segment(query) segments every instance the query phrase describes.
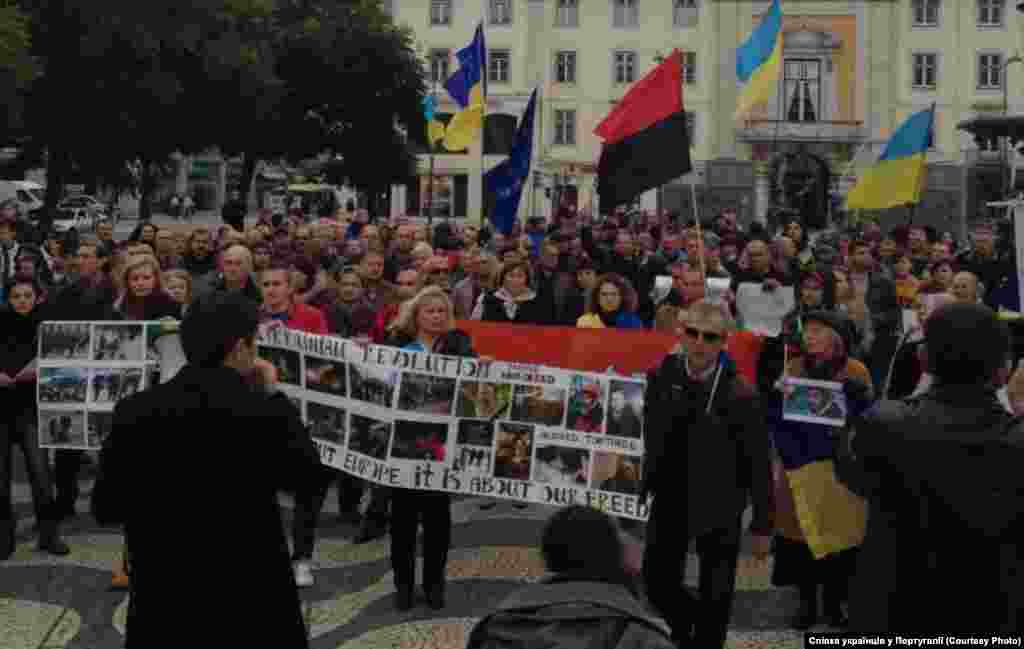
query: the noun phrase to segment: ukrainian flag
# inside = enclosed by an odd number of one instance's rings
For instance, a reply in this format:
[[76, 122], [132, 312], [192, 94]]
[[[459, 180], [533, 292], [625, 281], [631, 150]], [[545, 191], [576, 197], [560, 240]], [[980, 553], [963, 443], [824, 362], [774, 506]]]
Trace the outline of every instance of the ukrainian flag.
[[750, 112], [756, 106], [767, 102], [776, 88], [780, 73], [782, 57], [782, 18], [780, 0], [773, 0], [771, 6], [749, 38], [737, 51], [737, 60], [736, 67], [738, 79], [743, 85], [740, 91], [734, 118], [739, 119]]
[[464, 150], [482, 132], [485, 112], [486, 90], [485, 68], [487, 57], [482, 21], [478, 26], [473, 39], [467, 47], [458, 51], [457, 56], [460, 67], [447, 81], [445, 86], [449, 94], [461, 108], [460, 112], [456, 113], [448, 124], [444, 139], [444, 147], [450, 151]]
[[927, 151], [933, 143], [935, 104], [929, 108], [911, 115], [893, 134], [876, 164], [865, 172], [846, 197], [846, 209], [882, 209], [918, 203], [924, 182]]
[[427, 123], [427, 130], [429, 142], [433, 146], [444, 138], [445, 132], [445, 128], [444, 124], [435, 118], [436, 108], [436, 99], [432, 94], [424, 98], [422, 107], [425, 119]]

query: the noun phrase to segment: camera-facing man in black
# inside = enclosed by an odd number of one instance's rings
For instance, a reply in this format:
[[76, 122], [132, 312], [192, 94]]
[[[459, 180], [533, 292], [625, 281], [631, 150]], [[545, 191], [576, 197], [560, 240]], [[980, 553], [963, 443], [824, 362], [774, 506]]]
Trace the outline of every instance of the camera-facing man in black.
[[[123, 525], [131, 557], [131, 598], [128, 612], [126, 647], [259, 645], [303, 648], [309, 646], [276, 495], [279, 490], [301, 490], [319, 466], [318, 454], [295, 406], [277, 390], [274, 366], [258, 358], [255, 339], [259, 317], [257, 306], [239, 294], [217, 293], [192, 303], [180, 328], [187, 364], [171, 381], [121, 400], [114, 409], [112, 431], [100, 455], [100, 472], [92, 497], [93, 514], [102, 525]], [[226, 601], [240, 615], [237, 619], [224, 615]], [[216, 583], [201, 583], [200, 575], [217, 574]]]
[[989, 308], [974, 304], [951, 304], [936, 310], [925, 323], [924, 361], [934, 380], [933, 387], [920, 396], [898, 401], [881, 401], [854, 422], [850, 456], [840, 457], [836, 475], [868, 501], [869, 515], [850, 598], [850, 627], [855, 632], [955, 632], [1018, 633], [1024, 620], [1024, 588], [1020, 542], [1024, 524], [1024, 425], [999, 404], [996, 391], [1007, 379], [1011, 347], [1010, 332]]

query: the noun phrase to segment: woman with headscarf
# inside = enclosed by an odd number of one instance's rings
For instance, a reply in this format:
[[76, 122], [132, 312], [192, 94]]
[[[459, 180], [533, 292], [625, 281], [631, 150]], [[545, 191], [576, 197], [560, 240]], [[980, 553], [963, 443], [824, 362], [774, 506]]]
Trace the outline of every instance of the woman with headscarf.
[[[829, 411], [829, 415], [838, 414], [847, 422], [870, 405], [873, 389], [869, 372], [863, 364], [847, 355], [853, 339], [853, 325], [840, 313], [814, 310], [802, 316], [802, 338], [803, 353], [789, 362], [777, 386], [768, 396], [768, 412], [779, 460], [776, 467], [776, 521], [775, 560], [772, 581], [775, 586], [798, 586], [801, 606], [792, 626], [805, 631], [818, 622], [818, 586], [823, 586], [824, 612], [829, 626], [843, 628], [847, 622], [841, 605], [847, 598], [847, 584], [855, 565], [856, 549], [863, 537], [865, 520], [865, 503], [838, 481], [833, 472], [817, 473], [815, 484], [793, 487], [795, 478], [807, 475], [805, 468], [829, 462], [839, 453], [839, 426], [784, 418], [785, 395], [795, 388], [789, 379], [805, 379], [842, 384], [842, 395], [823, 387], [819, 392], [821, 397], [812, 414]], [[814, 501], [801, 500], [803, 507], [798, 510], [794, 495], [810, 488], [815, 494]]]
[[598, 278], [590, 299], [590, 312], [580, 317], [575, 324], [579, 328], [597, 328], [642, 329], [644, 324], [636, 314], [637, 302], [636, 292], [625, 278], [617, 274], [611, 273]]

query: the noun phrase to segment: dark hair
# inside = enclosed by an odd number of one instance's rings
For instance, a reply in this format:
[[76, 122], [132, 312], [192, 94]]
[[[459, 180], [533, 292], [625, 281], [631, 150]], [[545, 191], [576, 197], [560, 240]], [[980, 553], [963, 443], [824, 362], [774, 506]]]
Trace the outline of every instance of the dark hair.
[[547, 570], [564, 578], [583, 581], [595, 581], [619, 584], [633, 590], [631, 581], [626, 574], [623, 562], [623, 544], [617, 523], [608, 515], [596, 509], [580, 505], [570, 505], [554, 513], [547, 522], [542, 533], [541, 548]]
[[28, 285], [32, 287], [37, 301], [43, 297], [43, 288], [39, 282], [34, 278], [23, 277], [16, 274], [14, 277], [6, 281], [4, 285], [4, 295], [7, 297], [5, 301], [9, 301], [11, 293], [16, 286], [21, 285]]
[[610, 273], [599, 276], [596, 281], [591, 293], [591, 306], [593, 313], [600, 314], [600, 291], [602, 286], [606, 284], [611, 284], [619, 290], [621, 298], [621, 302], [619, 311], [627, 313], [635, 313], [638, 307], [638, 296], [630, 281], [621, 275], [614, 273]]
[[188, 362], [201, 367], [216, 367], [222, 364], [239, 340], [250, 339], [256, 335], [259, 319], [259, 311], [256, 303], [240, 294], [218, 292], [194, 300], [188, 309], [180, 328], [182, 344]]
[[516, 263], [508, 264], [503, 267], [499, 279], [498, 286], [503, 287], [506, 276], [514, 270], [522, 270], [526, 275], [528, 287], [532, 282], [532, 271], [530, 265], [526, 262], [518, 262]]
[[[962, 304], [946, 304], [935, 311], [925, 323], [925, 347], [927, 351], [928, 368], [939, 384], [969, 385], [988, 382], [998, 370], [1002, 368], [1010, 356], [1012, 339], [1007, 325], [998, 319], [994, 311], [984, 305]], [[972, 332], [968, 337], [963, 332]]]

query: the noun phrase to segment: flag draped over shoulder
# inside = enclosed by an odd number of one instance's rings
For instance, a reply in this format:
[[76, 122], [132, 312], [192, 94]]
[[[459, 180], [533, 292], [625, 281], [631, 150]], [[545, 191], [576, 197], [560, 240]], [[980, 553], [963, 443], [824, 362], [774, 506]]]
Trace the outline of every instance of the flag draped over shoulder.
[[933, 141], [935, 104], [910, 116], [891, 137], [877, 163], [866, 171], [846, 197], [847, 209], [882, 209], [918, 203], [924, 183], [927, 152]]
[[691, 171], [690, 143], [682, 91], [682, 55], [677, 50], [633, 86], [593, 132], [604, 140], [598, 165], [598, 194], [603, 208], [611, 208], [634, 200], [638, 195]]
[[739, 119], [748, 114], [754, 107], [766, 103], [771, 97], [777, 86], [781, 68], [782, 53], [782, 16], [780, 0], [774, 0], [769, 9], [746, 42], [737, 51], [736, 71], [738, 79], [742, 86], [739, 93], [734, 119]]
[[505, 234], [510, 233], [516, 220], [523, 189], [529, 177], [533, 148], [534, 120], [537, 91], [534, 90], [521, 119], [513, 140], [510, 156], [485, 174], [484, 179], [486, 190], [494, 196], [495, 204], [490, 216], [495, 228]]
[[472, 41], [464, 48], [458, 51], [456, 56], [460, 67], [446, 82], [445, 86], [449, 94], [462, 109], [454, 115], [447, 127], [444, 139], [444, 147], [450, 151], [463, 150], [482, 133], [485, 112], [486, 92], [486, 80], [485, 69], [487, 54], [482, 21], [477, 27]]

